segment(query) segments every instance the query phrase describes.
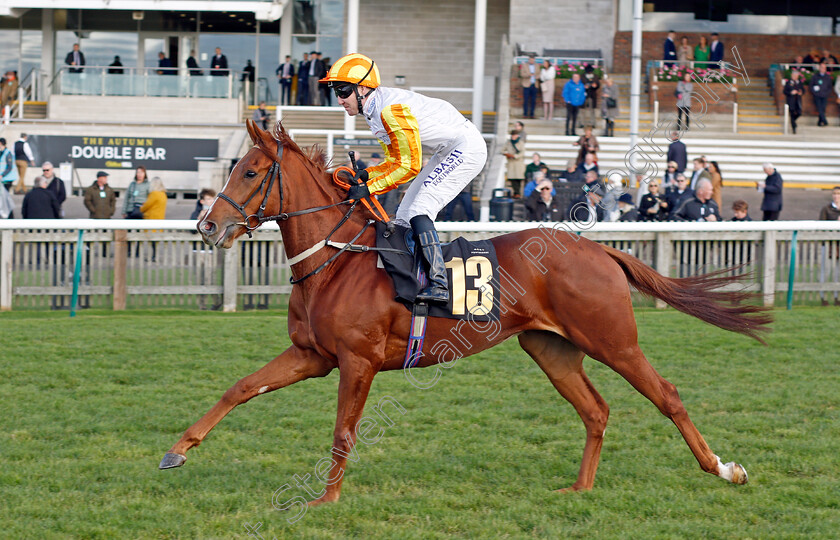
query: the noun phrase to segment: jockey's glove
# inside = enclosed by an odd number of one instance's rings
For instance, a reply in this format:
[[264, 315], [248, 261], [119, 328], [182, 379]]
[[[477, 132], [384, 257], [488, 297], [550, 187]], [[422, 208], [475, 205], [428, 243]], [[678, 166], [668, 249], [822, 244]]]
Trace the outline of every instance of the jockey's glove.
[[356, 174], [354, 178], [358, 183], [350, 187], [347, 194], [347, 200], [355, 200], [365, 198], [370, 196], [370, 191], [367, 185], [368, 177], [368, 173], [365, 169], [361, 169]]

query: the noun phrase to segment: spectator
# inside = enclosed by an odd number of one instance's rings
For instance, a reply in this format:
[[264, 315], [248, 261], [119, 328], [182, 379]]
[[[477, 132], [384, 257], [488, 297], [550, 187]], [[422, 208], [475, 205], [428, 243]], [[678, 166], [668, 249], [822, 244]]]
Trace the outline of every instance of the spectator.
[[191, 49], [190, 54], [186, 62], [186, 65], [189, 71], [189, 76], [202, 76], [203, 74], [202, 70], [199, 67], [197, 62], [195, 58], [195, 51]]
[[[822, 51], [822, 60], [827, 64], [833, 65], [837, 66], [838, 62], [837, 58], [832, 54], [830, 52], [827, 48]], [[834, 71], [838, 69], [836, 66], [831, 68], [826, 68], [830, 71]]]
[[572, 145], [581, 147], [580, 148], [577, 159], [578, 164], [582, 163], [587, 153], [593, 154], [593, 158], [597, 161], [597, 152], [599, 149], [599, 144], [596, 137], [592, 132], [594, 127], [588, 124], [584, 129], [584, 134]]
[[[675, 94], [677, 98], [678, 118], [678, 129], [682, 131], [688, 131], [690, 126], [690, 121], [691, 97], [693, 90], [693, 84], [691, 81], [691, 74], [687, 73], [683, 76], [683, 80], [678, 82], [676, 87]], [[682, 121], [682, 115], [685, 114], [685, 123], [683, 128]]]
[[291, 105], [291, 97], [292, 81], [295, 74], [295, 69], [291, 59], [291, 56], [287, 55], [283, 64], [279, 65], [276, 70], [276, 74], [278, 78], [281, 89], [281, 94], [280, 105]]
[[705, 68], [710, 58], [710, 50], [706, 36], [700, 36], [700, 40], [699, 44], [695, 47], [694, 51], [694, 55], [695, 65], [699, 68]]
[[253, 83], [255, 82], [255, 68], [252, 63], [252, 60], [247, 60], [240, 79], [243, 82], [247, 80], [248, 82]]
[[721, 173], [717, 161], [710, 161], [709, 164], [708, 170], [713, 190], [712, 199], [718, 204], [718, 208], [722, 208], [722, 192], [723, 182]]
[[143, 214], [141, 208], [148, 198], [150, 185], [148, 180], [146, 168], [143, 166], [138, 166], [134, 178], [126, 190], [122, 208], [123, 218], [130, 219], [143, 219]]
[[229, 72], [228, 69], [228, 62], [226, 56], [222, 54], [222, 51], [220, 47], [215, 47], [215, 54], [211, 61], [211, 69], [210, 74], [213, 76], [227, 76]]
[[519, 197], [521, 185], [525, 175], [524, 152], [524, 144], [521, 140], [518, 131], [515, 129], [511, 131], [511, 137], [505, 144], [502, 153], [507, 159], [507, 177], [511, 184], [514, 197]]
[[714, 200], [711, 199], [712, 191], [711, 181], [704, 178], [699, 181], [693, 197], [684, 201], [678, 209], [673, 214], [672, 219], [676, 221], [722, 221], [718, 207]]
[[72, 51], [67, 54], [65, 58], [65, 64], [72, 67], [67, 70], [71, 73], [79, 73], [83, 72], [83, 66], [86, 64], [84, 54], [80, 51], [80, 47], [78, 43], [72, 45]]
[[795, 134], [797, 125], [796, 120], [801, 116], [802, 110], [802, 96], [804, 92], [804, 86], [800, 78], [800, 72], [794, 68], [791, 73], [791, 78], [785, 83], [783, 91], [786, 97], [786, 101], [789, 109], [789, 114], [793, 133]]
[[[824, 242], [821, 247], [821, 252], [820, 273], [819, 280], [821, 284], [826, 282], [826, 273], [830, 273], [831, 277], [833, 283], [837, 283], [840, 272], [840, 265], [837, 261], [839, 254], [836, 246], [827, 246]], [[840, 186], [835, 186], [832, 191], [832, 201], [822, 208], [819, 215], [819, 220], [828, 221], [836, 221], [840, 220]], [[821, 305], [827, 306], [828, 302], [825, 297], [824, 291], [820, 291]], [[834, 306], [840, 306], [840, 299], [838, 299], [838, 293], [835, 289], [834, 296]], [[826, 272], [826, 267], [830, 268], [829, 272]]]
[[589, 223], [593, 221], [601, 222], [605, 220], [605, 211], [602, 203], [601, 186], [597, 181], [586, 184], [581, 195], [572, 201], [568, 213], [570, 220], [579, 223]]
[[575, 136], [578, 110], [584, 103], [586, 96], [585, 88], [580, 78], [580, 74], [574, 73], [571, 80], [564, 85], [562, 95], [566, 105], [566, 125], [565, 136]]
[[[60, 207], [66, 199], [66, 190], [64, 181], [55, 175], [54, 167], [51, 162], [45, 161], [42, 165], [42, 175], [48, 183], [46, 189], [52, 193], [56, 198]], [[63, 210], [61, 212], [61, 218], [64, 215]]]
[[536, 98], [536, 82], [540, 75], [538, 67], [535, 62], [536, 54], [530, 53], [527, 62], [519, 65], [519, 76], [523, 91], [523, 118], [534, 118]]
[[619, 222], [634, 222], [638, 221], [640, 216], [638, 211], [634, 205], [632, 196], [628, 193], [623, 193], [618, 199], [619, 216], [618, 219]]
[[114, 57], [113, 63], [109, 64], [109, 68], [107, 72], [109, 74], [124, 74], [123, 64], [122, 64], [118, 55]]
[[676, 180], [677, 168], [678, 166], [676, 161], [669, 161], [667, 165], [666, 171], [663, 176], [662, 183], [663, 188], [666, 189], [671, 188], [676, 186]]
[[26, 194], [23, 200], [22, 207], [22, 215], [23, 219], [58, 219], [61, 217], [60, 212], [60, 206], [57, 199], [51, 192], [46, 189], [47, 181], [43, 176], [37, 176], [34, 181], [32, 190]]
[[0, 178], [7, 192], [12, 190], [12, 185], [18, 178], [18, 171], [14, 159], [14, 154], [11, 149], [7, 148], [7, 142], [5, 138], [0, 138]]
[[103, 171], [99, 171], [95, 181], [85, 190], [84, 199], [84, 204], [90, 213], [89, 217], [92, 219], [110, 219], [114, 214], [116, 207], [116, 194], [107, 183], [109, 174]]
[[209, 210], [213, 203], [216, 197], [216, 193], [213, 189], [205, 188], [199, 192], [199, 196], [194, 210], [190, 216], [190, 220], [198, 220], [200, 221]]
[[663, 60], [665, 60], [664, 66], [669, 68], [673, 65], [673, 61], [677, 59], [676, 45], [674, 40], [675, 36], [675, 32], [673, 30], [669, 30], [666, 39], [664, 43]]
[[723, 43], [719, 41], [719, 36], [717, 32], [713, 32], [711, 35], [712, 39], [710, 46], [710, 62], [716, 64], [723, 61], [724, 55], [724, 47]]
[[584, 74], [582, 80], [586, 93], [586, 98], [584, 102], [584, 111], [582, 123], [588, 126], [593, 126], [596, 122], [595, 112], [598, 108], [597, 102], [599, 93], [601, 86], [599, 77], [595, 72], [593, 66], [587, 63], [584, 68]]
[[[551, 181], [546, 176], [544, 172], [540, 170], [533, 172], [530, 180], [526, 182], [525, 187], [523, 191], [523, 197], [527, 198], [534, 192], [539, 184], [545, 180]], [[555, 195], [553, 188], [552, 189], [552, 195]]]
[[[532, 156], [532, 162], [527, 164], [525, 168], [525, 180], [533, 180], [533, 174], [538, 171], [539, 171], [541, 166], [546, 165], [541, 161], [541, 157], [539, 153], [534, 153]], [[525, 195], [527, 196], [527, 192]]]
[[825, 62], [820, 62], [818, 72], [812, 75], [810, 83], [810, 89], [814, 96], [814, 100], [819, 116], [819, 118], [817, 126], [822, 127], [828, 125], [825, 113], [828, 98], [832, 89], [832, 81], [831, 77], [827, 72], [827, 68]]
[[614, 137], [614, 130], [615, 120], [619, 113], [619, 88], [615, 83], [614, 79], [605, 76], [605, 84], [603, 88], [602, 95], [604, 99], [601, 106], [602, 114], [605, 120], [605, 129], [604, 136]]
[[794, 69], [798, 69], [800, 71], [812, 71], [810, 66], [804, 64], [804, 58], [801, 54], [794, 57]]
[[579, 171], [576, 162], [574, 158], [568, 160], [566, 167], [564, 171], [560, 173], [558, 180], [560, 182], [584, 182], [584, 177], [583, 173]]
[[468, 183], [456, 197], [445, 207], [444, 216], [444, 221], [451, 221], [454, 212], [459, 202], [462, 204], [467, 221], [471, 222], [475, 220], [472, 203], [471, 183]]
[[5, 73], [2, 83], [2, 90], [0, 90], [0, 115], [4, 115], [5, 106], [9, 105], [13, 102], [17, 100], [18, 89], [19, 85], [16, 74], [15, 72], [10, 70]]
[[27, 169], [29, 165], [35, 166], [34, 157], [30, 146], [28, 142], [28, 137], [26, 133], [21, 133], [19, 139], [15, 142], [14, 149], [15, 162], [18, 172], [18, 178], [14, 188], [14, 192], [20, 194], [25, 192], [25, 186], [24, 181]]
[[764, 192], [761, 209], [763, 213], [763, 221], [774, 221], [778, 220], [782, 206], [782, 195], [783, 181], [781, 176], [776, 170], [770, 162], [762, 164], [764, 172], [767, 176], [765, 180], [761, 182], [756, 182], [757, 189]]
[[736, 222], [741, 222], [752, 221], [751, 217], [748, 214], [749, 207], [747, 202], [740, 199], [733, 202], [732, 206], [733, 214], [733, 218], [729, 221]]
[[310, 62], [308, 53], [303, 53], [303, 58], [300, 62], [298, 68], [297, 93], [297, 105], [303, 105], [301, 106], [309, 105], [308, 78], [308, 74], [310, 66]]
[[711, 176], [705, 167], [705, 158], [701, 156], [693, 160], [693, 169], [691, 178], [689, 186], [692, 190], [696, 190], [696, 186], [699, 180], [703, 178], [711, 180]]
[[599, 172], [597, 163], [595, 161], [595, 155], [591, 153], [586, 153], [583, 162], [578, 165], [578, 170], [581, 174], [586, 175], [590, 171], [594, 171], [596, 176], [599, 176]]
[[159, 56], [157, 75], [177, 75], [177, 70], [173, 68], [170, 59], [166, 57], [164, 52], [158, 52], [158, 58]]
[[840, 105], [840, 75], [838, 75], [835, 82], [834, 90], [836, 95], [838, 96], [836, 100], [838, 105]]
[[690, 62], [694, 60], [694, 50], [689, 43], [689, 40], [687, 36], [682, 36], [680, 44], [677, 48], [677, 58], [679, 62], [684, 64]]
[[661, 196], [659, 183], [655, 179], [651, 179], [648, 183], [648, 192], [642, 196], [638, 209], [639, 221], [666, 221], [669, 213], [668, 202]]
[[527, 198], [525, 203], [527, 219], [529, 221], [547, 221], [554, 222], [561, 221], [563, 217], [563, 210], [561, 201], [554, 194], [554, 190], [550, 181], [546, 179], [541, 179], [533, 192]]
[[6, 189], [0, 188], [0, 219], [13, 219], [14, 217], [13, 211], [15, 207], [15, 204], [10, 192]]
[[265, 101], [260, 101], [258, 106], [255, 110], [253, 114], [252, 119], [257, 125], [261, 126], [263, 130], [268, 130], [268, 123], [270, 116], [266, 109], [266, 105]]
[[813, 48], [805, 57], [803, 60], [803, 63], [812, 65], [812, 71], [813, 69], [813, 65], [819, 64], [821, 62], [821, 58], [817, 49]]
[[165, 219], [167, 200], [166, 190], [164, 185], [159, 177], [154, 177], [149, 183], [149, 189], [148, 196], [140, 209], [143, 215], [143, 219]]
[[666, 191], [665, 199], [669, 213], [669, 220], [673, 213], [687, 200], [691, 199], [694, 195], [694, 191], [687, 187], [688, 181], [683, 173], [677, 173], [676, 178], [676, 188]]
[[553, 119], [554, 107], [555, 80], [557, 74], [556, 70], [549, 60], [545, 59], [540, 73], [541, 89], [544, 120], [549, 121]]
[[527, 142], [527, 134], [524, 123], [521, 121], [514, 121], [514, 127], [518, 132], [523, 144]]
[[687, 149], [685, 144], [680, 139], [679, 135], [680, 135], [679, 131], [672, 131], [670, 140], [672, 141], [667, 152], [667, 162], [676, 162], [676, 172], [684, 172], [687, 165]]
[[326, 69], [318, 51], [310, 51], [310, 60], [308, 74], [308, 82], [309, 86], [308, 93], [311, 105], [317, 106], [321, 105], [319, 86], [319, 81], [326, 76]]

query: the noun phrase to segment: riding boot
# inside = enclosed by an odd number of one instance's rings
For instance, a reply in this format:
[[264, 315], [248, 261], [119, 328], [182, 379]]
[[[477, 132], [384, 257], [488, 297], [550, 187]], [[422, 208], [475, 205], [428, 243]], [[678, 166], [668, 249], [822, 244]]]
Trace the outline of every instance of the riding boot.
[[430, 218], [426, 216], [417, 216], [411, 220], [412, 227], [418, 239], [427, 276], [427, 285], [417, 294], [416, 302], [447, 304], [449, 300], [447, 273], [438, 235]]

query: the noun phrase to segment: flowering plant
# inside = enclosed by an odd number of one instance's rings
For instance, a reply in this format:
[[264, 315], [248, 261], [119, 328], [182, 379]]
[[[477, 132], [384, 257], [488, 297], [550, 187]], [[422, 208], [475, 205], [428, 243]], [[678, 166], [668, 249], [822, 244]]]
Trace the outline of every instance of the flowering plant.
[[[782, 80], [783, 86], [791, 77], [793, 71], [797, 71], [801, 74], [799, 80], [806, 85], [810, 84], [810, 81], [814, 73], [813, 71], [806, 69], [801, 70], [793, 69], [787, 69], [783, 71]], [[837, 75], [838, 77], [838, 72], [828, 72], [832, 79], [832, 82], [836, 81]]]
[[[578, 73], [582, 79], [586, 72], [586, 68], [592, 64], [588, 62], [572, 61], [574, 62], [565, 62], [555, 65], [554, 67], [557, 72], [557, 78], [567, 79], [571, 79], [573, 74]], [[599, 67], [594, 67], [593, 73], [600, 79], [603, 79], [604, 75], [603, 69]]]
[[[695, 67], [690, 67], [687, 65], [679, 65], [675, 64], [669, 67], [661, 67], [656, 72], [658, 81], [673, 82], [678, 82], [683, 80], [686, 74], [690, 75], [695, 74], [702, 79], [711, 82], [720, 82], [724, 81], [730, 84], [733, 80], [733, 76], [725, 69], [719, 69], [700, 67], [695, 62]], [[721, 77], [716, 76], [714, 72], [719, 72]]]

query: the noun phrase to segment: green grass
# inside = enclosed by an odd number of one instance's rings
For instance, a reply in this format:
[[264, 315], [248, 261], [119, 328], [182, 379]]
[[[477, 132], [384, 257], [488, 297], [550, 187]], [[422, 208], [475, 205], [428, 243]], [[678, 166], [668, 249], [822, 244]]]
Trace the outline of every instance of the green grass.
[[[739, 487], [702, 472], [675, 427], [618, 375], [593, 360], [585, 360], [590, 378], [612, 408], [594, 491], [563, 495], [552, 492], [575, 481], [584, 440], [581, 421], [514, 340], [446, 370], [438, 384], [425, 392], [410, 385], [400, 372], [378, 375], [369, 404], [389, 394], [407, 409], [376, 445], [358, 444], [359, 462], [349, 467], [340, 503], [312, 508], [295, 524], [271, 505], [272, 494], [296, 475], [312, 474], [316, 462], [330, 453], [338, 373], [256, 398], [225, 418], [179, 470], [157, 471], [162, 454], [237, 380], [258, 368], [288, 345], [283, 313], [224, 314], [157, 310], [123, 313], [84, 311], [72, 320], [64, 313], [0, 313], [2, 400], [0, 420], [0, 538], [246, 538], [244, 524], [262, 522], [262, 538], [836, 538], [840, 529], [840, 371], [837, 336], [840, 309], [801, 308], [790, 312], [778, 311], [768, 348], [670, 311], [638, 311], [641, 344], [655, 367], [678, 387], [694, 422], [721, 459], [741, 462], [750, 473], [750, 483]], [[293, 487], [287, 497], [304, 492]]]

